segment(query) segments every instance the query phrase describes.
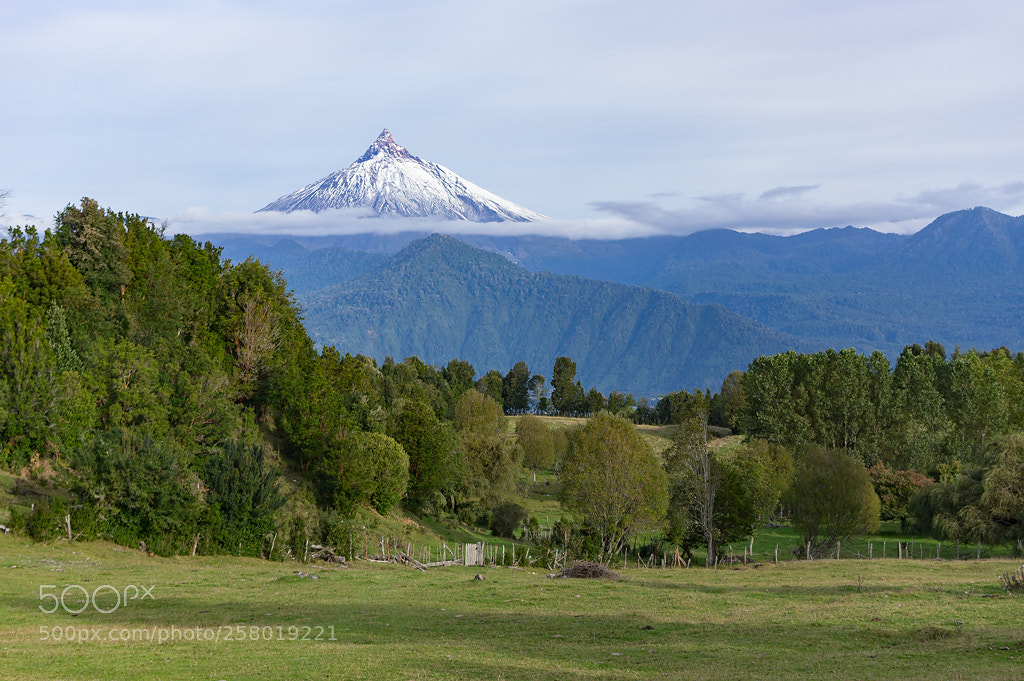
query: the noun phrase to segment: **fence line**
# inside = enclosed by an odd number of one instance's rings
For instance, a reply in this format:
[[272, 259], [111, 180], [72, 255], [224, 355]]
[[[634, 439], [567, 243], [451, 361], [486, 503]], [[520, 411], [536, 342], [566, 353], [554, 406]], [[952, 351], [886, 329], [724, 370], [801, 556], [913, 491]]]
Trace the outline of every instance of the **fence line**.
[[[407, 559], [426, 567], [453, 566], [490, 566], [531, 567], [553, 570], [567, 565], [572, 559], [564, 549], [550, 549], [538, 554], [535, 546], [504, 542], [449, 543], [443, 540], [439, 543], [414, 545], [411, 541], [381, 536], [376, 542], [367, 535], [363, 538], [361, 555], [353, 550], [359, 545], [350, 539], [348, 560], [370, 560], [389, 562], [403, 562]], [[877, 560], [950, 560], [981, 559], [991, 552], [991, 547], [984, 548], [980, 543], [969, 545], [922, 541], [911, 538], [905, 541], [897, 538], [893, 547], [887, 539], [860, 542], [851, 547], [840, 543], [826, 556], [812, 560]], [[684, 569], [705, 564], [688, 557], [678, 546], [662, 547], [650, 546], [627, 548], [613, 560], [605, 561], [614, 566], [653, 569]], [[713, 567], [786, 562], [805, 559], [811, 547], [778, 543], [766, 550], [756, 551], [752, 540], [738, 548], [733, 544], [726, 545]], [[294, 558], [306, 562], [311, 559], [307, 548]], [[341, 556], [340, 548], [333, 551]]]

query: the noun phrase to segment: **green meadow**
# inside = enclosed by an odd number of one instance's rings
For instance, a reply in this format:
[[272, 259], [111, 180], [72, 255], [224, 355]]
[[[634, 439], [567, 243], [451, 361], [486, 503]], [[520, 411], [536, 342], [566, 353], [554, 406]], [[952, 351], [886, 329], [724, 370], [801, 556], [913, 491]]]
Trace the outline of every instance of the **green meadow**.
[[105, 543], [37, 544], [12, 536], [0, 536], [0, 679], [48, 679], [638, 679], [843, 678], [854, 679], [1024, 679], [1024, 605], [1021, 594], [1002, 591], [997, 576], [1019, 568], [1020, 560], [845, 560], [764, 562], [717, 569], [624, 569], [617, 580], [551, 579], [546, 569], [448, 567], [421, 571], [398, 565], [356, 561], [346, 568], [223, 556], [159, 558]]

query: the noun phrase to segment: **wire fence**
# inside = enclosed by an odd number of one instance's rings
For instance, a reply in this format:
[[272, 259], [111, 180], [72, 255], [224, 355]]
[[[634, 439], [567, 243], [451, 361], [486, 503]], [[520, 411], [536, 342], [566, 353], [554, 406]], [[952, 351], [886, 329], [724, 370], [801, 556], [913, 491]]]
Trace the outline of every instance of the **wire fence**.
[[[427, 544], [415, 544], [409, 541], [385, 537], [372, 540], [366, 535], [360, 547], [350, 542], [348, 560], [403, 563], [422, 568], [450, 566], [496, 566], [545, 569], [553, 571], [592, 557], [575, 555], [562, 548], [544, 548], [507, 542], [449, 543], [445, 541]], [[724, 546], [710, 566], [724, 567], [806, 560], [976, 560], [994, 557], [994, 548], [980, 543], [969, 544], [921, 539], [883, 539], [839, 543], [825, 554], [807, 559], [807, 555], [814, 555], [812, 548], [794, 541], [776, 543], [772, 546], [752, 541], [742, 545], [730, 544]], [[648, 569], [685, 569], [710, 565], [703, 556], [694, 557], [677, 547], [652, 546], [628, 547], [614, 557], [605, 557], [600, 561], [612, 567]], [[1016, 555], [1024, 554], [1024, 541], [1018, 540], [1014, 549]], [[307, 561], [312, 558], [308, 546], [300, 559]], [[334, 548], [330, 555], [345, 553]]]

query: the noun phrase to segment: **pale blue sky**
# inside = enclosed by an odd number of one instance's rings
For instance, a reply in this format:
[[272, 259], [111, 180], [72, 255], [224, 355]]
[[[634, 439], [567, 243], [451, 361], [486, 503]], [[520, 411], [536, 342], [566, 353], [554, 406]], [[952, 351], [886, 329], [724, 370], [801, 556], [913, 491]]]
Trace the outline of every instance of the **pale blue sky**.
[[[571, 234], [683, 233], [716, 226], [781, 231], [850, 224], [910, 232], [943, 212], [982, 205], [1013, 214], [1024, 213], [1024, 39], [1024, 4], [1017, 0], [814, 2], [807, 0], [691, 2], [522, 1], [518, 2], [323, 2], [38, 0], [0, 4], [0, 70], [4, 99], [0, 121], [0, 189], [10, 190], [5, 219], [17, 222], [22, 214], [48, 217], [85, 195], [108, 207], [169, 220], [173, 229], [275, 229], [249, 213], [354, 161], [386, 126], [400, 145], [512, 201], [558, 219], [546, 230]], [[282, 228], [315, 231], [354, 229], [340, 217], [334, 222], [281, 223]]]

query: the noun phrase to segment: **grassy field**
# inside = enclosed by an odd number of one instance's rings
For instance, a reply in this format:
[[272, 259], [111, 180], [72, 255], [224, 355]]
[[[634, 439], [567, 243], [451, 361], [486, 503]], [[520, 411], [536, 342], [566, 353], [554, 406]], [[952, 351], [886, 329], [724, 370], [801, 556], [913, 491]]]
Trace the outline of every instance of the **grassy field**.
[[1021, 595], [1002, 592], [996, 576], [1018, 568], [1019, 561], [852, 560], [783, 563], [714, 570], [624, 570], [618, 581], [548, 579], [545, 571], [498, 568], [443, 568], [421, 573], [404, 567], [361, 562], [346, 569], [225, 557], [162, 559], [102, 543], [38, 545], [10, 536], [0, 536], [0, 674], [5, 679], [449, 679], [851, 678], [860, 679], [1024, 679], [1024, 627]]

